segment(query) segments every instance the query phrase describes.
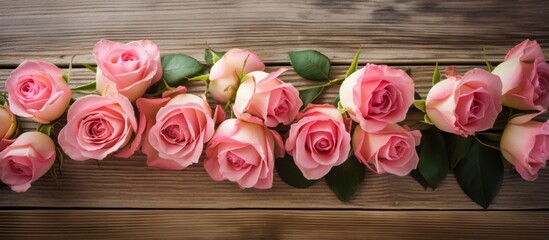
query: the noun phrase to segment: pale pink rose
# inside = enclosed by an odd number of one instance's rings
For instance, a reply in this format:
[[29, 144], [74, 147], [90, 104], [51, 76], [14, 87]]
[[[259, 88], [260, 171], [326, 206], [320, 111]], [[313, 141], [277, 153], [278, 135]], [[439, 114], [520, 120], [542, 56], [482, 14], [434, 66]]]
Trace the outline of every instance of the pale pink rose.
[[204, 144], [211, 138], [214, 132], [214, 119], [212, 119], [212, 111], [205, 98], [186, 93], [185, 87], [179, 87], [175, 91], [169, 92], [164, 92], [163, 98], [157, 99], [152, 99], [140, 98], [136, 101], [140, 114], [139, 131], [134, 141], [139, 141], [143, 133], [143, 137], [141, 151], [147, 155], [147, 165], [163, 169], [174, 170], [181, 170], [194, 163], [198, 162], [202, 153]]
[[209, 80], [210, 80], [209, 87], [209, 91], [212, 97], [219, 103], [224, 104], [229, 101], [236, 91], [240, 79], [236, 76], [241, 74], [245, 75], [253, 71], [264, 71], [265, 66], [261, 59], [253, 52], [245, 50], [234, 48], [225, 53], [222, 58], [213, 65], [210, 71]]
[[496, 67], [492, 72], [501, 78], [503, 86], [502, 90], [503, 94], [503, 105], [514, 108], [524, 110], [542, 110], [549, 107], [549, 64], [545, 63], [545, 58], [542, 50], [540, 46], [535, 40], [533, 41], [527, 39], [522, 42], [509, 51], [503, 62]]
[[416, 150], [416, 146], [420, 145], [421, 133], [419, 130], [410, 131], [406, 126], [402, 127], [397, 124], [390, 124], [380, 131], [374, 132], [367, 132], [358, 126], [355, 130], [352, 137], [352, 144], [354, 153], [358, 160], [364, 164], [372, 171], [379, 174], [386, 172], [400, 176], [404, 176], [408, 174], [417, 167], [419, 160]]
[[249, 188], [253, 187], [261, 189], [267, 189], [272, 187], [273, 180], [274, 164], [275, 159], [284, 156], [284, 149], [281, 137], [276, 131], [270, 130], [263, 126], [258, 124], [251, 123], [236, 119], [228, 119], [220, 124], [206, 148], [206, 158], [204, 162], [204, 167], [212, 179], [218, 181], [227, 180], [235, 182], [242, 188]]
[[346, 126], [345, 121], [338, 109], [328, 104], [319, 105], [313, 104], [309, 104], [297, 117], [296, 122], [291, 125], [288, 138], [285, 143], [286, 150], [294, 159], [296, 165], [307, 179], [318, 179], [324, 176], [330, 171], [332, 167], [342, 164], [348, 158], [351, 147], [351, 137], [349, 131]]
[[462, 77], [458, 75], [441, 81], [431, 88], [426, 99], [426, 113], [435, 126], [441, 130], [466, 137], [480, 131], [490, 129], [493, 125], [499, 113], [502, 109], [501, 82], [498, 76], [481, 69], [474, 69], [469, 71]]
[[291, 83], [285, 83], [277, 77], [288, 69], [282, 67], [277, 71], [269, 74], [261, 71], [255, 71], [250, 73], [244, 77], [237, 91], [233, 110], [236, 116], [244, 120], [266, 125], [268, 127], [275, 127], [281, 123], [287, 125], [293, 121], [303, 104], [299, 97], [299, 92]]
[[63, 78], [63, 72], [56, 66], [50, 63], [41, 61], [32, 61], [26, 60], [13, 70], [6, 81], [6, 89], [9, 95], [10, 111], [15, 114], [22, 117], [29, 118], [39, 123], [48, 124], [52, 121], [58, 119], [65, 111], [70, 102], [72, 95], [71, 89]]
[[56, 149], [54, 144], [50, 137], [40, 132], [26, 132], [18, 136], [15, 141], [0, 153], [0, 180], [5, 184], [10, 186], [13, 191], [18, 192], [25, 192], [30, 188], [32, 183], [49, 171], [55, 161], [56, 155]]
[[409, 107], [412, 103], [414, 99], [414, 83], [411, 77], [406, 74], [403, 70], [396, 69], [383, 65], [368, 64], [363, 68], [358, 70], [345, 79], [340, 88], [340, 100], [342, 105], [354, 121], [358, 122], [362, 128], [371, 131], [376, 131], [382, 129], [389, 124], [399, 122], [405, 119]]
[[0, 106], [0, 151], [6, 148], [9, 144], [13, 143], [14, 139], [10, 139], [15, 135], [17, 128], [17, 122], [16, 117], [10, 112], [9, 107], [7, 101], [3, 106]]
[[528, 181], [533, 181], [537, 179], [539, 169], [546, 166], [546, 162], [549, 158], [549, 120], [541, 122], [531, 120], [543, 112], [539, 113], [522, 115], [511, 119], [505, 128], [501, 139], [500, 148], [505, 159], [515, 166], [516, 170], [520, 174], [522, 178]]
[[100, 160], [104, 159], [107, 155], [114, 153], [118, 157], [129, 157], [137, 147], [129, 144], [136, 131], [138, 126], [132, 105], [126, 97], [114, 92], [109, 92], [106, 96], [89, 95], [79, 98], [73, 103], [68, 112], [67, 123], [61, 130], [58, 137], [58, 142], [64, 151], [71, 159], [81, 161], [91, 159]]
[[149, 87], [161, 79], [163, 72], [160, 57], [160, 51], [157, 45], [150, 40], [133, 41], [126, 44], [104, 40], [100, 40], [95, 46], [93, 50], [93, 54], [97, 63], [96, 82], [96, 88], [99, 93], [103, 94], [108, 90], [113, 90], [125, 96], [132, 102], [143, 95]]

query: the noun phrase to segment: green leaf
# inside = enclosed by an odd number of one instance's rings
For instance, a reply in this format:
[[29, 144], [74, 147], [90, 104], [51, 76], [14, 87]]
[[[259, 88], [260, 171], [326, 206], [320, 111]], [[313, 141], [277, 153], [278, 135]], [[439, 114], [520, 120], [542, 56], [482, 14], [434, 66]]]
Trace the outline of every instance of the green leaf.
[[466, 156], [470, 149], [474, 139], [474, 137], [470, 136], [466, 138], [454, 134], [448, 133], [443, 133], [446, 143], [449, 161], [449, 165], [450, 169], [454, 169], [461, 160]]
[[337, 108], [339, 106], [340, 100], [340, 95], [338, 94], [334, 99], [331, 104], [332, 105]]
[[303, 104], [302, 108], [305, 108], [306, 106], [317, 98], [323, 92], [324, 88], [323, 86], [316, 86], [318, 87], [313, 87], [301, 90], [299, 90], [299, 96]]
[[89, 70], [95, 73], [97, 72], [97, 67], [95, 67], [85, 63], [82, 63], [82, 67], [83, 66]]
[[421, 96], [420, 95], [417, 91], [414, 91], [414, 100], [422, 100]]
[[426, 189], [430, 186], [429, 185], [427, 182], [420, 173], [417, 169], [415, 169], [411, 171], [409, 175], [413, 178], [425, 189]]
[[360, 185], [363, 181], [365, 176], [365, 166], [357, 160], [357, 158], [352, 154], [344, 163], [338, 166], [333, 167], [329, 173], [325, 177], [326, 181], [330, 188], [334, 193], [340, 201], [345, 202], [349, 201], [358, 189]]
[[352, 63], [348, 70], [347, 71], [345, 77], [346, 78], [357, 70], [357, 67], [359, 59], [360, 53], [360, 48], [356, 53]]
[[4, 106], [3, 105], [5, 104], [6, 100], [6, 98], [4, 96], [0, 95], [0, 105]]
[[189, 78], [196, 75], [203, 70], [203, 65], [195, 59], [189, 56], [181, 54], [169, 54], [161, 57], [161, 61], [163, 70], [163, 78], [169, 86], [174, 87], [178, 86], [182, 83], [184, 79]]
[[96, 82], [94, 81], [86, 84], [71, 88], [72, 92], [79, 93], [85, 93], [87, 94], [94, 93], [98, 92], [96, 90]]
[[211, 66], [211, 65], [215, 64], [218, 60], [222, 58], [222, 56], [227, 52], [215, 51], [210, 48], [206, 48], [205, 51], [205, 56], [204, 54], [206, 64]]
[[319, 52], [315, 50], [305, 50], [303, 51], [293, 51], [288, 53], [290, 60], [291, 64], [298, 75], [306, 79], [313, 80], [328, 80], [330, 75], [331, 65], [330, 60], [326, 56]]
[[284, 158], [277, 159], [275, 162], [276, 171], [283, 181], [289, 185], [298, 188], [306, 188], [311, 186], [315, 184], [318, 180], [309, 180], [305, 178], [300, 170], [296, 165], [291, 155], [286, 154]]
[[440, 73], [438, 66], [438, 62], [436, 62], [436, 64], [433, 75], [432, 80], [432, 86], [433, 86], [441, 80]]
[[205, 75], [201, 75], [193, 77], [188, 79], [190, 81], [208, 81], [209, 79], [209, 74], [203, 74]]
[[489, 206], [498, 193], [502, 184], [504, 172], [504, 165], [499, 151], [486, 147], [477, 141], [473, 141], [470, 150], [455, 168], [456, 177], [461, 188], [473, 201], [485, 208]]
[[60, 147], [56, 146], [56, 160], [58, 161], [58, 165], [59, 169], [63, 169], [62, 168], [64, 164], [64, 153], [62, 149]]
[[419, 110], [423, 112], [427, 111], [426, 110], [426, 104], [425, 100], [414, 100], [413, 102], [413, 106], [414, 106]]
[[46, 124], [38, 123], [36, 130], [38, 132], [44, 133], [45, 134], [49, 136], [51, 135], [51, 130], [53, 126], [53, 124]]
[[426, 130], [422, 131], [421, 144], [419, 154], [420, 161], [419, 162], [418, 169], [422, 176], [433, 190], [446, 178], [449, 171], [449, 164], [447, 151], [445, 141], [439, 130], [435, 127], [431, 127]]

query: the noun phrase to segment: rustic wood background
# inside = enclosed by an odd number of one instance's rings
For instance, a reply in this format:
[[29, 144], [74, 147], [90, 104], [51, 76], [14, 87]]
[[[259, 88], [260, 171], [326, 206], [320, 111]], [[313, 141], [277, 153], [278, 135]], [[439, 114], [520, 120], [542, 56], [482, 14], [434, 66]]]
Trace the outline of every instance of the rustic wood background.
[[[145, 156], [139, 155], [129, 159], [105, 158], [100, 168], [93, 162], [66, 161], [59, 184], [49, 176], [43, 176], [27, 193], [17, 194], [5, 188], [0, 189], [0, 239], [57, 238], [133, 238], [256, 239], [291, 239], [434, 238], [549, 239], [549, 169], [543, 169], [537, 182], [527, 182], [511, 169], [506, 170], [502, 190], [488, 210], [483, 210], [464, 195], [452, 174], [436, 191], [425, 190], [410, 177], [368, 174], [357, 195], [348, 203], [340, 203], [322, 180], [309, 189], [298, 189], [287, 186], [276, 176], [272, 190], [239, 189], [234, 183], [212, 181], [199, 163], [183, 171], [164, 171], [145, 167]], [[239, 47], [256, 51], [271, 69], [289, 65], [286, 53], [293, 50], [316, 49], [326, 54], [335, 63], [333, 77], [342, 76], [357, 49], [362, 46], [361, 66], [368, 62], [389, 64], [401, 68], [410, 68], [420, 94], [426, 95], [435, 61], [445, 65], [456, 65], [461, 73], [473, 67], [483, 67], [482, 46], [486, 45], [488, 58], [495, 63], [501, 61], [509, 49], [526, 38], [537, 39], [549, 57], [549, 2], [529, 0], [501, 1], [456, 1], [438, 2], [423, 0], [404, 1], [398, 0], [380, 1], [327, 0], [217, 1], [213, 0], [171, 1], [126, 0], [122, 1], [54, 1], [0, 0], [0, 90], [5, 91], [3, 83], [12, 69], [25, 59], [47, 60], [66, 68], [71, 57], [77, 53], [75, 63], [93, 63], [91, 48], [101, 37], [123, 42], [150, 38], [160, 46], [162, 53], [184, 53], [203, 60], [203, 49], [207, 44], [217, 50]], [[70, 84], [78, 85], [95, 79], [91, 72], [77, 65]], [[300, 88], [313, 84], [300, 78], [293, 72], [287, 72], [282, 78]], [[330, 88], [319, 101], [330, 101], [337, 93], [337, 88]], [[197, 82], [188, 86], [193, 93], [201, 93], [204, 87]], [[27, 121], [22, 124], [24, 129], [34, 129], [34, 124]]]

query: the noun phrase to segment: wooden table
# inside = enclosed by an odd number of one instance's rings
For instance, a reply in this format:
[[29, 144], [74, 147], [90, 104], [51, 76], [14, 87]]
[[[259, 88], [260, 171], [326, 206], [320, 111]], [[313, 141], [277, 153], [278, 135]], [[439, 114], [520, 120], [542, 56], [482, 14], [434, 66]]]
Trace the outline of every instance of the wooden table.
[[[332, 239], [373, 238], [474, 238], [549, 239], [549, 169], [543, 169], [537, 182], [525, 182], [514, 170], [506, 169], [502, 190], [488, 210], [483, 210], [465, 195], [451, 174], [436, 191], [425, 190], [409, 176], [376, 175], [369, 172], [357, 195], [348, 203], [340, 203], [323, 181], [306, 190], [288, 187], [277, 175], [272, 190], [239, 189], [234, 183], [212, 181], [200, 163], [182, 171], [164, 171], [145, 167], [145, 156], [139, 155], [129, 159], [108, 158], [98, 167], [95, 162], [66, 161], [59, 184], [49, 176], [44, 176], [26, 193], [16, 194], [5, 188], [0, 190], [0, 239], [40, 237], [53, 238], [150, 238], [291, 239], [328, 238]], [[163, 53], [184, 53], [201, 60], [206, 43], [217, 51], [237, 47], [256, 51], [265, 61], [271, 70], [279, 66], [289, 66], [287, 51], [315, 49], [326, 54], [336, 66], [333, 76], [342, 76], [358, 48], [362, 47], [361, 65], [370, 62], [387, 64], [401, 68], [409, 67], [419, 92], [424, 96], [428, 90], [434, 63], [456, 65], [461, 73], [472, 67], [484, 67], [482, 45], [486, 45], [488, 59], [497, 64], [511, 47], [526, 38], [537, 39], [544, 49], [545, 55], [549, 57], [549, 1], [450, 1], [438, 3], [420, 0], [404, 1], [301, 0], [249, 1], [152, 1], [136, 0], [114, 1], [15, 1], [1, 0], [0, 7], [0, 90], [5, 91], [4, 82], [10, 71], [25, 59], [47, 60], [66, 68], [72, 56], [76, 54], [75, 63], [93, 63], [91, 52], [93, 46], [101, 37], [124, 42], [148, 38], [158, 43]], [[73, 85], [91, 81], [95, 75], [78, 65], [73, 71]], [[300, 88], [313, 83], [302, 79], [293, 72], [287, 72], [282, 78]], [[328, 102], [337, 94], [337, 88], [332, 88], [319, 100]], [[193, 94], [204, 91], [202, 84], [194, 83], [188, 86]], [[24, 122], [22, 127], [28, 130], [34, 128], [33, 122]]]

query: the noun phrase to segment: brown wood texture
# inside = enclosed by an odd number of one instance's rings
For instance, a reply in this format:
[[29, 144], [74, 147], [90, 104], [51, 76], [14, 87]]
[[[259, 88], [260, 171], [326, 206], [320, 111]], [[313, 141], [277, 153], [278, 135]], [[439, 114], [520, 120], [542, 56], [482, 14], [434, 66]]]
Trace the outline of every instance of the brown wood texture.
[[[322, 239], [405, 238], [458, 239], [548, 239], [549, 233], [549, 168], [541, 169], [538, 181], [526, 182], [511, 168], [507, 166], [501, 190], [488, 211], [484, 211], [463, 193], [451, 173], [437, 190], [425, 190], [411, 178], [368, 173], [356, 196], [348, 203], [340, 203], [323, 180], [308, 189], [291, 188], [276, 176], [272, 190], [240, 189], [236, 184], [211, 180], [200, 163], [182, 171], [166, 171], [146, 167], [143, 154], [127, 159], [107, 158], [99, 168], [95, 162], [78, 162], [67, 159], [58, 185], [50, 176], [44, 176], [26, 193], [15, 193], [4, 187], [0, 187], [0, 239], [59, 238], [129, 238], [256, 239], [260, 238], [275, 239], [317, 238]], [[402, 1], [302, 0], [253, 1], [189, 0], [60, 1], [0, 0], [0, 91], [5, 92], [4, 82], [10, 71], [25, 59], [46, 60], [66, 68], [72, 56], [76, 54], [71, 85], [79, 85], [94, 80], [94, 75], [78, 63], [94, 63], [91, 50], [98, 39], [105, 38], [123, 42], [149, 38], [159, 45], [162, 53], [185, 53], [202, 61], [204, 48], [208, 45], [217, 50], [239, 47], [256, 51], [272, 71], [279, 66], [289, 66], [287, 51], [315, 49], [327, 55], [334, 64], [332, 77], [342, 77], [357, 49], [362, 48], [361, 67], [368, 62], [385, 63], [402, 69], [409, 68], [418, 92], [424, 97], [429, 89], [434, 63], [457, 65], [460, 73], [474, 67], [484, 67], [482, 48], [486, 46], [488, 59], [496, 63], [501, 61], [509, 49], [526, 38], [537, 39], [549, 57], [548, 1], [530, 0], [504, 1]], [[292, 70], [281, 77], [301, 89], [318, 83], [301, 79]], [[338, 87], [331, 87], [319, 98], [319, 102], [329, 102], [337, 95]], [[205, 88], [198, 82], [192, 82], [187, 85], [191, 93], [201, 94]], [[22, 120], [22, 129], [29, 130], [36, 126], [31, 122]], [[409, 118], [411, 124], [422, 116], [413, 113]]]
[[530, 0], [508, 1], [426, 1], [422, 0], [404, 1], [395, 0], [383, 1], [325, 0], [235, 1], [197, 0], [189, 1], [167, 0], [156, 1], [136, 0], [112, 1], [92, 1], [80, 0], [67, 2], [50, 0], [38, 1], [8, 1], [1, 1], [0, 16], [0, 64], [16, 64], [27, 58], [36, 58], [66, 65], [73, 54], [83, 55], [86, 62], [92, 62], [91, 49], [98, 39], [105, 38], [120, 41], [129, 41], [137, 39], [151, 39], [159, 44], [163, 53], [181, 52], [197, 57], [201, 56], [206, 43], [217, 49], [240, 47], [257, 51], [266, 61], [280, 63], [287, 62], [286, 51], [314, 48], [324, 53], [336, 62], [349, 62], [360, 45], [364, 49], [365, 59], [369, 61], [397, 63], [431, 63], [435, 61], [458, 63], [479, 63], [482, 58], [482, 45], [487, 45], [489, 58], [499, 62], [510, 47], [526, 38], [538, 39], [545, 48], [545, 54], [549, 53], [547, 15], [549, 4], [544, 1]]
[[196, 239], [306, 239], [547, 239], [547, 227], [549, 223], [549, 217], [545, 212], [535, 211], [506, 212], [498, 211], [477, 212], [465, 211], [436, 212], [432, 211], [339, 211], [267, 210], [231, 210], [221, 211], [199, 210], [152, 210], [148, 211], [128, 210], [78, 210], [56, 211], [51, 210], [37, 211], [0, 211], [0, 230], [7, 239], [86, 239], [90, 238], [103, 239], [133, 239], [137, 238], [156, 239], [179, 239], [183, 238]]

